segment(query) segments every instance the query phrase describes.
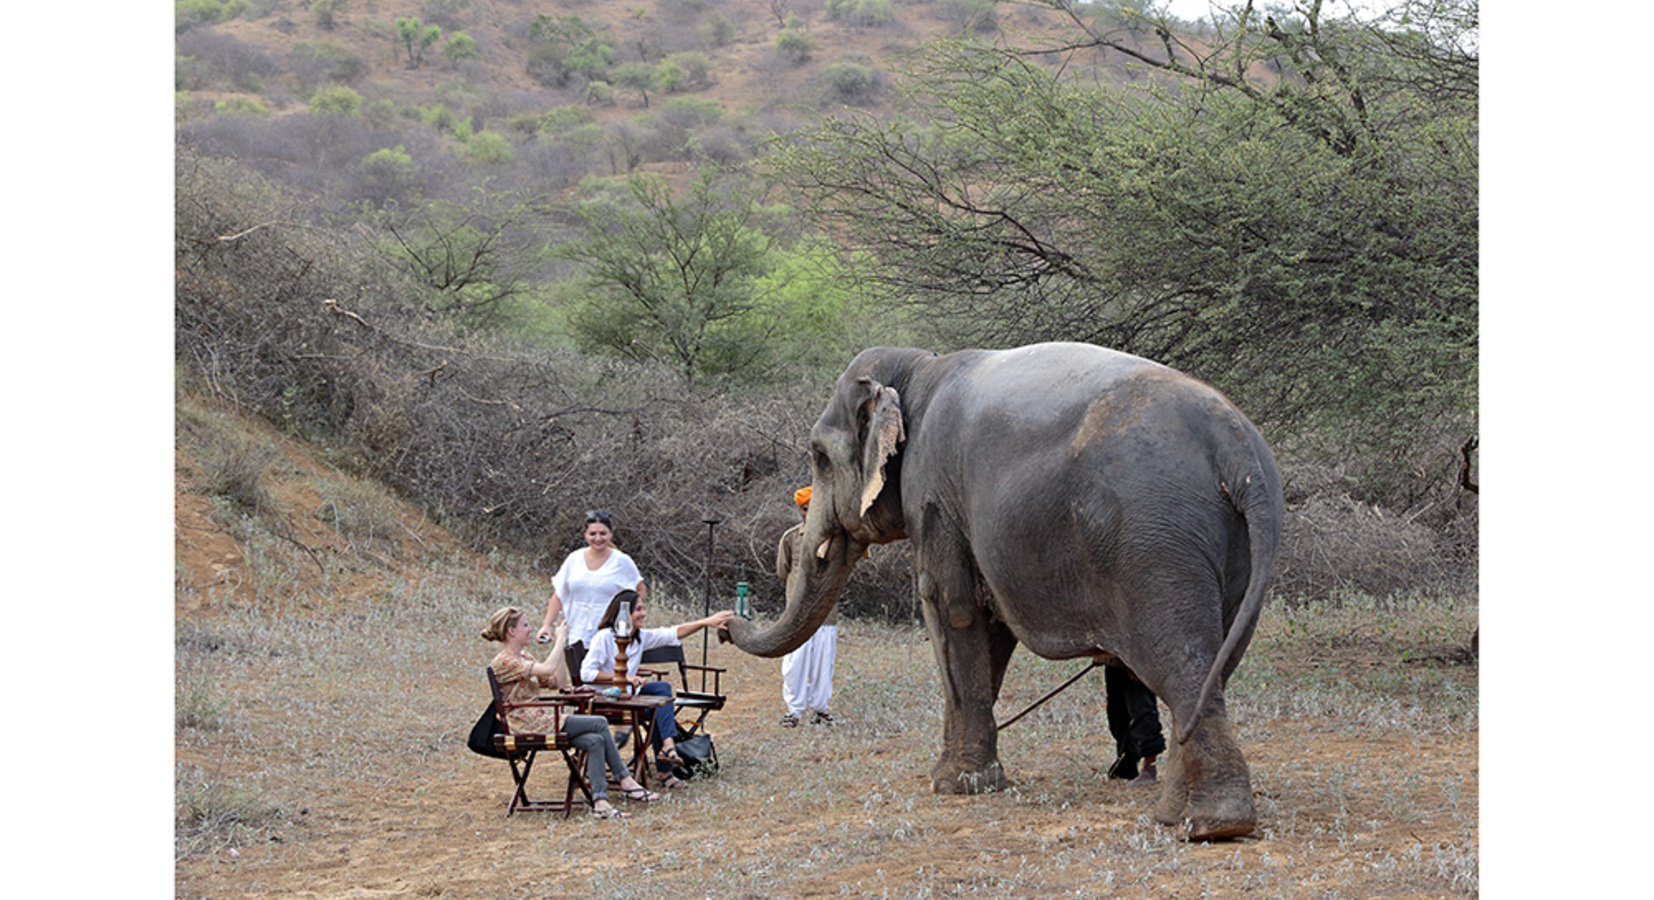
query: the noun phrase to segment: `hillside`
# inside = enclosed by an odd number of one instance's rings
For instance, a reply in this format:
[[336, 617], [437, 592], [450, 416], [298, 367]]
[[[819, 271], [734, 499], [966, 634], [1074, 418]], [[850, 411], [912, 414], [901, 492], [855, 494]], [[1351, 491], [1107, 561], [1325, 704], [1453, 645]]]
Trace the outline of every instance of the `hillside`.
[[[323, 1], [267, 0], [221, 20], [192, 24], [181, 15], [176, 43], [177, 128], [179, 140], [211, 156], [237, 159], [269, 176], [330, 200], [338, 208], [468, 196], [473, 185], [545, 195], [566, 193], [587, 176], [609, 176], [644, 170], [677, 176], [705, 162], [728, 168], [758, 157], [763, 140], [849, 108], [881, 113], [899, 103], [894, 72], [926, 41], [962, 33], [1028, 47], [1059, 31], [1060, 14], [1037, 6], [964, 0], [874, 5], [891, 16], [883, 22], [830, 12], [846, 5], [826, 2], [651, 0], [634, 4], [534, 3], [523, 0], [331, 0], [331, 24], [322, 24]], [[1104, 81], [1130, 80], [1135, 72], [1122, 57], [1085, 52], [1045, 58], [1073, 74], [1089, 66]], [[429, 47], [403, 42], [398, 24], [417, 19]], [[184, 8], [243, 9], [222, 0], [190, 0]]]
[[[307, 87], [333, 79], [349, 84], [368, 97], [385, 97], [404, 103], [453, 102], [469, 111], [542, 112], [549, 105], [580, 101], [583, 84], [553, 89], [529, 75], [530, 54], [537, 42], [528, 34], [536, 15], [579, 18], [616, 51], [616, 62], [657, 61], [676, 53], [704, 53], [710, 83], [684, 86], [683, 94], [714, 100], [730, 115], [747, 115], [796, 103], [799, 89], [829, 65], [846, 59], [865, 60], [883, 72], [928, 39], [971, 31], [981, 38], [1012, 37], [1024, 43], [1050, 33], [1062, 19], [1056, 12], [1027, 5], [952, 2], [890, 4], [891, 20], [875, 23], [831, 15], [825, 2], [650, 0], [621, 4], [511, 0], [340, 0], [329, 27], [319, 23], [321, 3], [277, 0], [256, 5], [235, 19], [187, 28], [179, 37], [179, 54], [192, 109], [238, 96], [263, 97], [277, 114], [305, 109]], [[414, 68], [397, 33], [396, 20], [407, 17], [441, 28], [442, 35]], [[776, 50], [776, 39], [789, 18], [812, 46], [805, 59], [791, 62]], [[329, 79], [309, 70], [315, 48], [336, 48], [347, 62]], [[631, 97], [594, 108], [601, 119], [627, 118], [644, 108], [641, 98]], [[475, 59], [450, 60], [441, 53], [459, 31], [475, 40]]]

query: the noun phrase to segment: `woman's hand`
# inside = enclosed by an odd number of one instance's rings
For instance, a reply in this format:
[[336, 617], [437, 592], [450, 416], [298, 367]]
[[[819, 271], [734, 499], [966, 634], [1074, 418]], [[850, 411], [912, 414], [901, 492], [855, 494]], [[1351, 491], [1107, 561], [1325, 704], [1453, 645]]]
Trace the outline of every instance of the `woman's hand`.
[[566, 644], [569, 631], [569, 624], [567, 619], [560, 619], [556, 625], [554, 631], [554, 641]]
[[733, 610], [723, 610], [704, 619], [685, 623], [677, 628], [676, 634], [680, 640], [689, 636], [703, 628], [724, 629], [734, 616]]
[[[552, 625], [562, 611], [562, 603], [560, 597], [553, 591], [542, 626], [536, 634], [537, 641], [544, 643], [552, 639], [553, 635]], [[566, 623], [566, 619], [561, 620]]]

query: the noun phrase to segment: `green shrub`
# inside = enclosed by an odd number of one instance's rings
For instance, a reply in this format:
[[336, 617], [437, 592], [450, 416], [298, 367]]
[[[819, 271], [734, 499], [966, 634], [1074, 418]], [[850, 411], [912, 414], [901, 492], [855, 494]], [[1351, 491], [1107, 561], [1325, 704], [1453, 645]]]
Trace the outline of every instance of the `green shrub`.
[[875, 26], [887, 24], [895, 19], [895, 14], [891, 0], [827, 0], [826, 9], [830, 18], [847, 22], [852, 25], [865, 26]]
[[464, 32], [460, 31], [453, 34], [449, 39], [443, 50], [444, 56], [452, 62], [458, 62], [464, 60], [480, 59], [482, 55], [476, 48], [476, 41]]
[[704, 52], [683, 52], [669, 55], [664, 62], [680, 69], [683, 74], [683, 87], [702, 87], [711, 83], [710, 68], [711, 62]]
[[196, 25], [211, 24], [218, 21], [221, 5], [219, 0], [178, 0], [175, 4], [175, 31], [181, 33]]
[[723, 117], [723, 106], [715, 100], [685, 97], [671, 98], [663, 106], [661, 115], [664, 120], [677, 127], [687, 129], [694, 129], [718, 123]]
[[682, 89], [687, 79], [684, 70], [674, 62], [669, 59], [662, 62], [656, 66], [652, 81], [656, 89], [662, 92], [671, 93]]
[[311, 0], [310, 10], [314, 15], [317, 25], [325, 30], [333, 30], [336, 25], [335, 15], [344, 0]]
[[737, 33], [736, 27], [724, 13], [718, 13], [708, 22], [703, 24], [700, 29], [703, 37], [708, 43], [715, 47], [723, 47], [733, 42]]
[[822, 74], [830, 101], [848, 104], [864, 104], [872, 101], [877, 85], [876, 71], [871, 67], [848, 61], [840, 61], [827, 66]]
[[406, 196], [419, 186], [421, 179], [421, 169], [402, 145], [394, 148], [385, 148], [366, 155], [358, 166], [362, 184], [362, 195], [370, 201], [379, 202]]
[[536, 17], [530, 28], [530, 38], [538, 43], [528, 53], [527, 72], [537, 80], [548, 87], [564, 87], [575, 74], [590, 80], [601, 79], [617, 57], [614, 48], [602, 40], [593, 29], [576, 16], [550, 17], [542, 14]]
[[522, 140], [528, 140], [537, 137], [541, 130], [543, 117], [539, 114], [529, 113], [519, 113], [507, 118], [503, 127], [503, 131]]
[[497, 132], [486, 130], [472, 135], [466, 143], [463, 153], [463, 158], [472, 165], [487, 166], [507, 164], [515, 160], [515, 148], [511, 141]]
[[587, 107], [575, 105], [564, 105], [551, 109], [539, 119], [539, 130], [549, 132], [557, 132], [570, 130], [596, 122], [596, 117]]
[[345, 116], [354, 116], [359, 113], [363, 100], [359, 93], [345, 85], [331, 84], [320, 89], [312, 96], [309, 105], [311, 111], [316, 113]]
[[175, 33], [181, 33], [199, 25], [208, 25], [237, 18], [246, 13], [250, 5], [249, 0], [178, 0], [175, 4]]
[[303, 84], [312, 85], [332, 82], [345, 83], [359, 76], [366, 69], [365, 61], [355, 53], [341, 46], [322, 41], [298, 41], [293, 44], [290, 58], [296, 75]]
[[420, 118], [425, 124], [438, 131], [448, 133], [455, 133], [456, 117], [445, 105], [440, 104], [434, 107], [422, 110]]
[[944, 21], [951, 23], [963, 33], [991, 29], [995, 22], [994, 8], [996, 0], [940, 0], [940, 14]]
[[215, 112], [226, 115], [238, 115], [267, 116], [269, 112], [268, 108], [256, 98], [241, 96], [235, 96], [215, 103]]
[[777, 36], [774, 43], [777, 53], [785, 60], [793, 65], [800, 65], [808, 60], [814, 48], [813, 41], [801, 31], [788, 28], [781, 31]]

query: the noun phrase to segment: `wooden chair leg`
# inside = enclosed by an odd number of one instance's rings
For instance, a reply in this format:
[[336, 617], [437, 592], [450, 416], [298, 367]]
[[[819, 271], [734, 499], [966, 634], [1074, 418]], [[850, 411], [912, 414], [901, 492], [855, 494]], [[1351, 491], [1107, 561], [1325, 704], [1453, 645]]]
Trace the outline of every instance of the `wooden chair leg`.
[[507, 817], [511, 816], [519, 809], [532, 809], [539, 805], [529, 799], [526, 792], [526, 784], [536, 756], [536, 751], [528, 751], [523, 757], [520, 767], [518, 759], [514, 756], [509, 756], [507, 760], [511, 767], [515, 788], [512, 800], [508, 806]]
[[564, 819], [570, 817], [574, 804], [574, 792], [578, 786], [588, 806], [593, 802], [593, 793], [586, 774], [587, 755], [585, 751], [577, 751], [572, 753], [566, 752], [563, 755], [569, 769], [569, 777], [562, 806]]

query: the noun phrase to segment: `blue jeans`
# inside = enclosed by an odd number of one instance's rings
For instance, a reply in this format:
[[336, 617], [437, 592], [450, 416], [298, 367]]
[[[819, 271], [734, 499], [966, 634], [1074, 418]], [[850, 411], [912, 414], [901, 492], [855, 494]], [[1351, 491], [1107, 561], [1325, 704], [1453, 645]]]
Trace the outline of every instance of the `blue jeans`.
[[[675, 704], [670, 701], [655, 709], [654, 724], [651, 743], [656, 755], [657, 772], [670, 773], [674, 767], [671, 763], [659, 759], [659, 753], [664, 741], [668, 739], [677, 740], [677, 731], [675, 717]], [[673, 697], [674, 693], [671, 684], [664, 681], [651, 681], [639, 688], [638, 694]]]

